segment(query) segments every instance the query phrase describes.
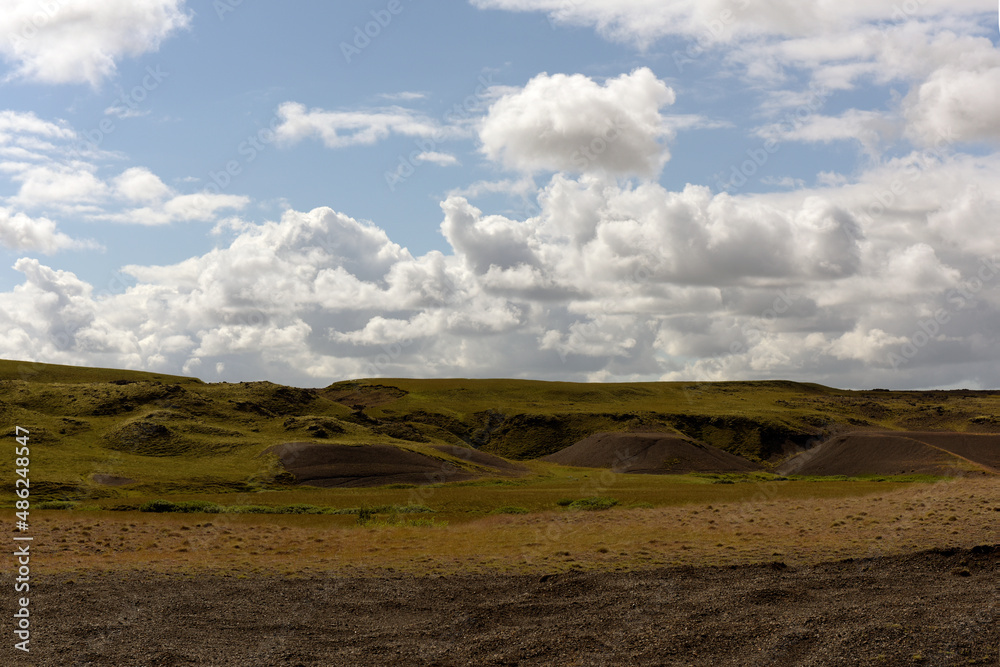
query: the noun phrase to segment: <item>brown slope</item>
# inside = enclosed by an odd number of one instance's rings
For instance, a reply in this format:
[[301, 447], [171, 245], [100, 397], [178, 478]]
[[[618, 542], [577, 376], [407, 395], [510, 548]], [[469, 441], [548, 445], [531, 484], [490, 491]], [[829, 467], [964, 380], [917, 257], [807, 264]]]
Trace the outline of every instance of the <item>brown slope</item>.
[[477, 476], [459, 468], [454, 464], [390, 445], [357, 445], [302, 443], [284, 443], [270, 448], [266, 451], [277, 455], [285, 469], [294, 475], [298, 483], [323, 487], [360, 487], [402, 483], [411, 484], [431, 484], [475, 479]]
[[835, 437], [787, 461], [777, 468], [778, 474], [823, 475], [888, 475], [913, 474], [953, 475], [960, 471], [987, 471], [980, 465], [943, 449], [912, 437], [915, 433], [905, 432], [854, 432]]
[[528, 468], [491, 454], [467, 447], [448, 445], [429, 445], [434, 449], [463, 460], [476, 466], [491, 468], [502, 474], [511, 475], [517, 475], [531, 472]]
[[1000, 434], [975, 434], [955, 432], [904, 432], [903, 435], [944, 450], [970, 461], [984, 466], [995, 472], [1000, 472]]
[[658, 474], [698, 472], [746, 472], [760, 470], [761, 466], [717, 448], [698, 443], [683, 436], [667, 433], [637, 433], [612, 432], [594, 434], [541, 460], [572, 466], [600, 468], [611, 468], [619, 472]]

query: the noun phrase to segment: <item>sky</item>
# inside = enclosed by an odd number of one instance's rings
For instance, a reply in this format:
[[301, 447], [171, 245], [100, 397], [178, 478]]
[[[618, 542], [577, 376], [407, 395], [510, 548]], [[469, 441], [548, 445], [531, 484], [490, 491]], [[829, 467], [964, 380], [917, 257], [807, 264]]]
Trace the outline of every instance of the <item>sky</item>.
[[359, 377], [508, 377], [579, 381], [791, 379], [845, 388], [997, 388], [1000, 384], [1000, 59], [997, 4], [980, 0], [816, 0], [415, 0], [256, 2], [232, 0], [6, 0], [0, 19], [0, 358], [193, 375], [207, 381], [266, 380], [310, 388]]

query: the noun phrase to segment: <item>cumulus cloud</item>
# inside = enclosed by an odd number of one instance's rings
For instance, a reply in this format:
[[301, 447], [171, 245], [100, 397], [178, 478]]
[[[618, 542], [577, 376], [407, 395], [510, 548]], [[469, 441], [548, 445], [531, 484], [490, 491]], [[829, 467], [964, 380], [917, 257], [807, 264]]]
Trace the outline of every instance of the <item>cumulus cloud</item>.
[[1000, 107], [1000, 53], [994, 49], [990, 52], [993, 57], [991, 63], [968, 69], [959, 65], [948, 64], [938, 69], [925, 81], [913, 89], [903, 103], [907, 115], [909, 135], [922, 145], [933, 145], [940, 140], [964, 142], [989, 141], [1000, 141], [1000, 116], [997, 112]]
[[108, 186], [94, 174], [95, 169], [93, 165], [72, 164], [25, 165], [23, 170], [13, 176], [13, 180], [20, 183], [18, 194], [10, 199], [12, 203], [26, 208], [51, 207], [86, 209], [107, 196]]
[[460, 197], [451, 197], [442, 204], [445, 217], [440, 229], [452, 246], [465, 260], [469, 267], [481, 275], [493, 267], [512, 268], [522, 264], [532, 265], [538, 262], [528, 245], [532, 230], [531, 226], [496, 215], [483, 217], [482, 212]]
[[0, 245], [16, 251], [37, 251], [46, 254], [51, 254], [64, 249], [93, 248], [100, 247], [95, 242], [76, 240], [57, 230], [56, 223], [45, 217], [32, 218], [22, 212], [13, 212], [8, 208], [0, 207]]
[[[996, 330], [1000, 320], [1000, 241], [991, 233], [1000, 205], [992, 185], [1000, 175], [1000, 163], [993, 157], [916, 153], [876, 165], [853, 179], [800, 191], [733, 196], [690, 185], [676, 192], [654, 182], [624, 183], [595, 174], [554, 176], [541, 190], [535, 215], [514, 217], [484, 212], [456, 194], [442, 202], [442, 230], [452, 250], [413, 256], [377, 227], [326, 208], [287, 213], [277, 222], [229, 221], [230, 243], [171, 266], [127, 266], [136, 283], [119, 293], [97, 297], [95, 287], [30, 259], [17, 262], [25, 282], [0, 297], [0, 355], [212, 375], [221, 366], [226, 379], [266, 377], [309, 386], [340, 378], [377, 375], [466, 376], [524, 375], [576, 379], [744, 379], [782, 376], [845, 386], [939, 386], [959, 382], [995, 385], [1000, 378]], [[121, 178], [142, 194], [157, 183], [136, 170]]]
[[145, 167], [131, 167], [113, 179], [112, 183], [116, 194], [126, 200], [133, 202], [150, 202], [162, 200], [170, 193], [170, 189], [154, 174]]
[[491, 105], [478, 130], [483, 152], [486, 156], [511, 168], [525, 171], [546, 170], [576, 172], [604, 171], [613, 174], [655, 176], [670, 156], [663, 142], [671, 134], [666, 120], [659, 110], [675, 102], [674, 91], [645, 67], [609, 80], [602, 85], [583, 75], [541, 74], [529, 81], [522, 89], [507, 93]]
[[157, 50], [161, 42], [177, 31], [188, 26], [191, 17], [185, 10], [185, 0], [62, 0], [58, 2], [39, 3], [34, 0], [8, 0], [0, 17], [0, 34], [7, 36], [0, 43], [0, 54], [16, 66], [10, 76], [45, 83], [88, 83], [95, 86], [115, 73], [117, 61]]
[[[939, 145], [943, 143], [997, 141], [1000, 131], [995, 110], [1000, 102], [1000, 53], [989, 38], [972, 34], [959, 34], [945, 26], [932, 23], [907, 22], [885, 29], [869, 27], [850, 34], [827, 37], [826, 41], [837, 41], [839, 50], [817, 48], [817, 37], [750, 47], [746, 59], [770, 59], [779, 65], [804, 68], [813, 73], [812, 89], [828, 97], [836, 90], [852, 89], [865, 82], [883, 85], [903, 82], [911, 87], [901, 101], [884, 110], [849, 109], [834, 117], [815, 113], [796, 127], [777, 132], [778, 123], [762, 129], [769, 134], [800, 141], [827, 141], [853, 137], [862, 143], [867, 152], [874, 154], [879, 143], [904, 136], [919, 146]], [[815, 112], [819, 105], [813, 100], [802, 99], [802, 91], [798, 91], [798, 98], [792, 93], [775, 95], [774, 99], [785, 99], [785, 106], [800, 105]], [[973, 33], [981, 30], [975, 23], [964, 27]]]
[[[604, 37], [646, 49], [663, 37], [686, 37], [690, 46], [673, 51], [673, 61], [681, 71], [709, 51], [718, 66], [735, 71], [745, 80], [773, 91], [760, 108], [764, 112], [806, 104], [814, 117], [792, 130], [776, 132], [774, 127], [764, 128], [789, 140], [810, 142], [855, 139], [870, 156], [879, 156], [885, 146], [903, 136], [922, 148], [943, 142], [997, 142], [1000, 127], [996, 110], [1000, 101], [1000, 54], [993, 42], [996, 26], [996, 7], [986, 0], [930, 0], [908, 3], [874, 3], [863, 1], [805, 3], [787, 0], [761, 3], [738, 0], [674, 0], [666, 3], [655, 0], [470, 0], [478, 8], [547, 14], [554, 25], [592, 26]], [[872, 84], [883, 86], [900, 83], [910, 86], [902, 100], [884, 109], [849, 109], [832, 115], [820, 113], [820, 107], [835, 92]], [[810, 79], [809, 91], [822, 91], [822, 100], [802, 100], [803, 90], [780, 90], [787, 81], [800, 81], [804, 72]]]

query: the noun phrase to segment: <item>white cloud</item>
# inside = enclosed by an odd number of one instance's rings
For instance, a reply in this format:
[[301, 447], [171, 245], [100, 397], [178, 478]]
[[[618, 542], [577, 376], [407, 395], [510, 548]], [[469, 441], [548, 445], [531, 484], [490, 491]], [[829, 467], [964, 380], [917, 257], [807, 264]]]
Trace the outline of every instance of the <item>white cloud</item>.
[[8, 208], [0, 207], [0, 245], [16, 251], [37, 251], [46, 254], [51, 254], [63, 249], [94, 248], [100, 247], [95, 242], [75, 240], [57, 230], [55, 222], [43, 217], [32, 218], [21, 212], [13, 212]]
[[19, 193], [8, 201], [26, 208], [51, 207], [72, 208], [87, 208], [104, 198], [108, 192], [108, 186], [94, 174], [94, 168], [90, 165], [68, 164], [52, 164], [41, 166], [30, 165], [12, 178], [21, 183]]
[[805, 186], [805, 183], [803, 179], [796, 178], [789, 176], [776, 177], [774, 176], [768, 176], [760, 179], [761, 184], [770, 185], [783, 188], [801, 188]]
[[541, 74], [529, 81], [523, 89], [506, 94], [491, 105], [479, 128], [479, 136], [486, 156], [511, 168], [525, 171], [546, 170], [577, 172], [605, 171], [613, 174], [655, 176], [670, 157], [663, 141], [672, 135], [659, 109], [674, 103], [675, 93], [647, 68], [639, 68], [631, 73], [607, 80], [603, 86], [583, 75]]
[[120, 119], [125, 119], [130, 118], [147, 116], [152, 112], [148, 109], [129, 108], [127, 105], [113, 105], [108, 107], [104, 110], [105, 115], [112, 115]]
[[175, 194], [168, 199], [160, 201], [138, 208], [124, 210], [116, 213], [105, 213], [97, 214], [91, 217], [117, 222], [152, 226], [184, 221], [211, 221], [216, 219], [221, 210], [240, 210], [250, 203], [248, 196], [220, 194], [204, 191], [203, 192], [183, 195]]
[[527, 12], [545, 12], [556, 24], [592, 26], [607, 38], [646, 48], [661, 37], [678, 36], [696, 38], [705, 43], [729, 41], [736, 38], [776, 35], [789, 37], [837, 32], [866, 22], [908, 19], [926, 19], [943, 15], [995, 11], [991, 3], [984, 0], [930, 0], [896, 5], [859, 0], [804, 3], [793, 0], [774, 0], [764, 3], [744, 0], [469, 0], [477, 8]]
[[32, 112], [20, 112], [12, 110], [1, 110], [0, 115], [0, 142], [4, 143], [11, 140], [13, 135], [29, 134], [58, 139], [72, 139], [76, 134], [62, 123], [54, 123], [40, 119]]
[[793, 124], [777, 123], [768, 125], [756, 130], [759, 136], [777, 141], [792, 141], [829, 143], [835, 141], [857, 141], [867, 154], [875, 156], [881, 152], [882, 146], [897, 138], [899, 133], [899, 123], [882, 112], [850, 109], [837, 116], [828, 116], [820, 114], [811, 115], [799, 122]]
[[[119, 161], [123, 157], [96, 149], [81, 151], [74, 143], [79, 135], [64, 124], [45, 121], [32, 114], [4, 111], [0, 115], [0, 151], [14, 147], [21, 150], [16, 159], [0, 162], [0, 173], [8, 174], [11, 182], [19, 185], [16, 195], [1, 199], [13, 210], [37, 211], [58, 217], [72, 215], [87, 220], [102, 220], [145, 225], [161, 225], [179, 221], [215, 221], [221, 211], [241, 210], [250, 202], [249, 196], [205, 192], [185, 194], [172, 189], [146, 167], [133, 166], [110, 178], [100, 175], [105, 162]], [[61, 247], [69, 247], [63, 239]]]
[[154, 174], [145, 167], [132, 167], [113, 179], [112, 183], [116, 194], [123, 199], [133, 202], [147, 202], [160, 201], [170, 194], [170, 189]]
[[940, 140], [965, 142], [990, 141], [1000, 141], [1000, 55], [994, 48], [991, 52], [993, 62], [973, 69], [966, 66], [950, 64], [942, 66], [923, 82], [912, 90], [903, 103], [909, 122], [908, 130], [910, 135], [923, 145], [933, 145]]
[[428, 96], [425, 92], [407, 91], [401, 91], [403, 92], [391, 93], [384, 93], [379, 95], [382, 99], [386, 99], [392, 101], [411, 101], [420, 99], [424, 99]]
[[[960, 382], [972, 367], [978, 382], [993, 387], [1000, 379], [1000, 279], [985, 271], [1000, 253], [997, 157], [927, 150], [876, 160], [857, 172], [817, 174], [810, 189], [798, 178], [768, 179], [794, 191], [734, 196], [692, 184], [671, 190], [654, 180], [669, 155], [665, 147], [674, 130], [721, 126], [698, 114], [665, 115], [674, 92], [647, 68], [601, 82], [581, 75], [538, 75], [521, 88], [489, 88], [492, 104], [477, 124], [484, 154], [519, 172], [455, 189], [443, 201], [441, 230], [451, 250], [414, 257], [379, 228], [326, 208], [286, 213], [280, 220], [256, 224], [232, 215], [250, 202], [245, 196], [175, 191], [149, 169], [67, 150], [76, 133], [63, 123], [0, 111], [0, 170], [21, 187], [0, 209], [0, 243], [16, 250], [50, 252], [81, 245], [56, 229], [57, 214], [150, 225], [197, 219], [214, 223], [218, 248], [169, 266], [128, 266], [138, 284], [103, 298], [77, 277], [22, 258], [23, 283], [0, 297], [0, 356], [200, 373], [318, 385], [353, 375], [516, 375], [576, 379], [801, 378], [844, 386], [924, 386]], [[948, 32], [929, 19], [878, 30], [867, 27], [845, 40], [809, 32], [802, 22], [830, 7], [773, 5], [774, 18], [757, 6], [742, 54], [757, 48], [779, 79], [792, 70], [819, 83], [805, 96], [781, 90], [753, 121], [764, 138], [816, 143], [858, 139], [873, 156], [901, 135], [924, 147], [947, 129], [958, 142], [996, 139], [995, 47], [982, 37]], [[319, 110], [288, 102], [277, 134], [287, 142], [316, 138], [331, 147], [374, 143], [393, 135], [415, 137], [468, 136], [469, 123], [446, 126], [402, 106], [348, 112]], [[608, 20], [599, 29], [625, 37], [631, 20], [645, 34], [695, 34], [689, 22], [656, 28], [667, 10], [705, 17], [702, 4], [582, 1], [575, 3], [531, 3], [559, 12], [560, 21]], [[907, 86], [887, 109], [823, 111], [816, 91], [847, 90], [861, 82]], [[898, 369], [888, 359], [943, 308], [948, 325]], [[520, 195], [524, 210], [483, 210], [467, 200], [485, 194]], [[866, 20], [886, 9], [849, 2], [838, 26]], [[802, 104], [811, 112], [792, 125], [770, 123], [774, 114]], [[427, 150], [419, 159], [453, 165], [454, 154]], [[559, 171], [538, 188], [532, 172]], [[765, 32], [810, 38], [770, 40]], [[653, 15], [647, 26], [639, 22], [639, 8]]]
[[488, 193], [501, 193], [526, 197], [530, 194], [537, 192], [537, 186], [533, 178], [529, 176], [523, 176], [517, 179], [506, 179], [483, 181], [477, 181], [467, 186], [454, 189], [448, 192], [448, 196], [455, 196], [475, 198]]
[[0, 33], [6, 37], [0, 42], [0, 52], [9, 61], [15, 63], [14, 77], [55, 84], [85, 82], [95, 86], [115, 73], [117, 60], [157, 50], [162, 41], [189, 24], [191, 18], [184, 10], [185, 0], [61, 0], [57, 2], [38, 2], [34, 0], [6, 0], [0, 19]]
[[[78, 278], [25, 259], [18, 263], [26, 282], [0, 297], [0, 355], [66, 362], [209, 373], [221, 363], [228, 379], [262, 377], [300, 384], [324, 384], [336, 378], [379, 375], [468, 376], [523, 375], [577, 379], [801, 378], [841, 386], [935, 386], [972, 379], [990, 387], [1000, 380], [1000, 339], [1000, 265], [1000, 241], [991, 233], [1000, 205], [992, 185], [1000, 176], [1000, 163], [993, 157], [914, 155], [880, 164], [854, 179], [805, 190], [733, 197], [693, 185], [673, 192], [656, 183], [623, 184], [593, 175], [553, 177], [538, 196], [538, 214], [523, 218], [487, 214], [456, 195], [444, 201], [442, 229], [453, 251], [413, 257], [380, 229], [328, 209], [287, 213], [279, 221], [256, 224], [229, 219], [230, 243], [171, 266], [130, 266], [126, 270], [138, 284], [99, 300]], [[943, 309], [948, 317], [929, 342], [895, 368], [890, 359]]]
[[537, 263], [537, 259], [528, 244], [529, 238], [533, 230], [530, 225], [514, 221], [498, 215], [483, 217], [482, 212], [460, 197], [451, 197], [442, 204], [445, 218], [441, 226], [442, 233], [455, 250], [463, 257], [471, 269], [480, 274], [486, 273], [491, 267], [512, 268], [522, 264], [533, 265]]
[[426, 151], [418, 154], [415, 159], [416, 161], [425, 162], [430, 162], [442, 166], [447, 166], [460, 164], [455, 156], [451, 154], [433, 151]]
[[294, 102], [285, 102], [279, 106], [277, 113], [282, 122], [276, 129], [277, 138], [286, 143], [295, 143], [307, 138], [318, 137], [329, 149], [358, 144], [367, 145], [373, 144], [393, 134], [414, 137], [448, 138], [455, 135], [454, 129], [443, 126], [435, 121], [409, 109], [398, 107], [382, 108], [364, 111], [330, 111], [319, 109], [308, 110], [304, 105]]
[[[688, 47], [675, 50], [671, 56], [680, 69], [709, 52], [722, 69], [738, 70], [743, 81], [772, 90], [760, 108], [764, 113], [806, 104], [814, 117], [784, 136], [790, 140], [825, 142], [845, 138], [858, 139], [867, 154], [877, 157], [885, 146], [903, 137], [922, 147], [947, 142], [996, 142], [1000, 137], [1000, 53], [994, 43], [997, 7], [989, 0], [923, 0], [906, 3], [882, 3], [860, 0], [804, 3], [793, 0], [777, 0], [763, 3], [740, 0], [572, 0], [470, 0], [477, 8], [546, 13], [554, 24], [591, 26], [607, 38], [647, 49], [660, 38], [672, 36], [690, 39]], [[825, 116], [819, 109], [833, 93], [867, 84], [882, 86], [900, 83], [910, 86], [902, 101], [892, 101], [887, 109], [852, 109]], [[779, 90], [786, 81], [800, 81], [803, 72], [810, 78], [807, 90]], [[820, 90], [823, 99], [804, 99]]]

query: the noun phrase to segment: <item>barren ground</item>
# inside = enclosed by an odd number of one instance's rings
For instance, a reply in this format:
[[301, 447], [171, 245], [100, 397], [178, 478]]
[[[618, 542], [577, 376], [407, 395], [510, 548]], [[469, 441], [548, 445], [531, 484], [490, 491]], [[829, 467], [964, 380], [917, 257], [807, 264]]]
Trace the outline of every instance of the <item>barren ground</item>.
[[0, 652], [0, 664], [76, 665], [996, 665], [1000, 659], [1000, 626], [997, 622], [1000, 496], [995, 479], [970, 479], [915, 485], [878, 495], [794, 501], [751, 496], [746, 503], [488, 517], [455, 525], [360, 527], [344, 517], [160, 515], [141, 513], [42, 513], [36, 524], [32, 580], [32, 654], [14, 663], [10, 642]]
[[794, 567], [772, 564], [726, 568], [670, 568], [627, 573], [594, 572], [536, 576], [483, 574], [466, 576], [348, 578], [328, 575], [293, 578], [272, 575], [172, 574], [144, 572], [45, 576], [35, 586], [37, 633], [32, 665], [594, 665], [997, 665], [1000, 637], [997, 613], [999, 546]]

